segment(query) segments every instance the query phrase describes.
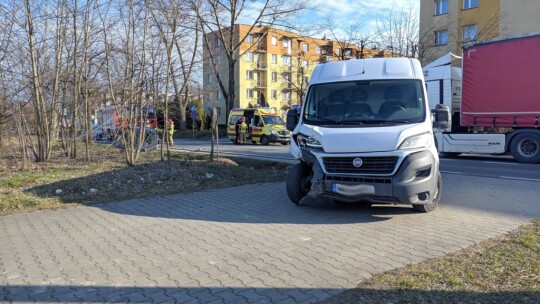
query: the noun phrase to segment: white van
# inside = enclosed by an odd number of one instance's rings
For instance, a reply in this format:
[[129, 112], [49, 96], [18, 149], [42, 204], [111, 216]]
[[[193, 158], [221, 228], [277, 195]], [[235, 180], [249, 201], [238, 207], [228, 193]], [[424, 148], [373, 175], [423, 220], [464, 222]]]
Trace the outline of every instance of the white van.
[[317, 196], [329, 198], [337, 201], [400, 204], [410, 204], [418, 211], [428, 212], [437, 208], [441, 195], [441, 179], [438, 155], [434, 144], [433, 127], [446, 128], [450, 123], [449, 108], [444, 106], [437, 106], [432, 115], [427, 99], [422, 69], [418, 60], [406, 58], [380, 58], [375, 59], [351, 60], [317, 65], [311, 78], [307, 93], [300, 110], [290, 110], [287, 115], [287, 128], [292, 131], [291, 152], [300, 162], [289, 169], [287, 184], [287, 193], [292, 202], [298, 204], [305, 196]]

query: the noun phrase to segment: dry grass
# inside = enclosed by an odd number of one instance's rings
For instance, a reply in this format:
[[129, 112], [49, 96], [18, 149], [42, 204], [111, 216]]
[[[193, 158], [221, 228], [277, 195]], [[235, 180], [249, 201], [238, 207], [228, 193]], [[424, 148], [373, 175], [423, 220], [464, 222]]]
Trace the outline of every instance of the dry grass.
[[519, 229], [503, 236], [491, 239], [452, 254], [395, 270], [379, 275], [361, 284], [357, 288], [343, 293], [323, 302], [326, 303], [483, 303], [540, 303], [540, 220], [532, 224], [523, 226]]
[[[96, 144], [92, 148], [92, 158], [90, 162], [80, 159], [69, 159], [56, 152], [51, 161], [44, 163], [31, 163], [26, 170], [19, 170], [16, 163], [4, 159], [0, 180], [0, 214], [4, 214], [50, 208], [61, 208], [72, 205], [83, 204], [92, 204], [136, 198], [178, 193], [183, 193], [230, 186], [278, 181], [285, 179], [288, 165], [275, 162], [268, 162], [244, 159], [228, 159], [222, 158], [210, 163], [207, 155], [194, 155], [173, 152], [171, 161], [161, 161], [158, 150], [142, 154], [140, 164], [136, 166], [127, 166], [118, 150], [112, 146]], [[81, 159], [85, 154], [80, 153]]]

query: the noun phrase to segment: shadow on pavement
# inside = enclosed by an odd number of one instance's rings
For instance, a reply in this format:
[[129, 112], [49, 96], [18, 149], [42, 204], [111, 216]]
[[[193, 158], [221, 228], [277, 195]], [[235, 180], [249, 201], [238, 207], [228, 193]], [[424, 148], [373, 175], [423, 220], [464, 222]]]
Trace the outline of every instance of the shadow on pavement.
[[352, 289], [342, 293], [343, 289], [321, 288], [260, 288], [238, 287], [209, 287], [205, 288], [185, 287], [119, 287], [97, 286], [60, 286], [56, 285], [30, 286], [18, 285], [20, 286], [0, 286], [0, 300], [12, 302], [85, 302], [93, 303], [100, 302], [144, 302], [148, 303], [161, 302], [174, 302], [181, 303], [190, 301], [194, 303], [226, 302], [235, 303], [276, 303], [282, 301], [294, 303], [314, 303], [322, 300], [326, 303], [389, 303], [396, 300], [400, 303], [540, 303], [540, 292], [535, 291], [509, 292], [504, 291], [498, 292], [444, 291], [434, 291], [407, 289], [397, 290]]
[[[174, 219], [182, 219], [206, 221], [236, 223], [283, 224], [343, 224], [376, 222], [388, 220], [397, 215], [419, 215], [409, 207], [391, 206], [373, 208], [364, 204], [354, 204], [342, 206], [337, 206], [330, 200], [315, 200], [306, 202], [301, 206], [294, 205], [286, 196], [285, 191], [281, 192], [274, 189], [265, 189], [269, 186], [280, 184], [267, 184], [265, 188], [258, 191], [247, 191], [248, 187], [244, 186], [177, 196], [166, 196], [153, 199], [142, 199], [94, 206], [106, 211], [119, 214]], [[212, 197], [217, 195], [223, 198], [223, 201]]]

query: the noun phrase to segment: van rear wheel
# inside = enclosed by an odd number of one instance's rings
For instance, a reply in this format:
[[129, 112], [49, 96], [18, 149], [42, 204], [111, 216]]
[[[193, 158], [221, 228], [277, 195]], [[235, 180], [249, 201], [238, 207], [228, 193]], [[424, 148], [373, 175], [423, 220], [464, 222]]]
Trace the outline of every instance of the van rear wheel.
[[413, 205], [414, 210], [418, 211], [419, 212], [426, 213], [434, 211], [437, 207], [440, 201], [442, 194], [442, 178], [440, 173], [438, 173], [437, 178], [437, 187], [434, 199], [429, 203], [422, 205]]
[[289, 198], [294, 204], [299, 205], [301, 199], [306, 196], [309, 192], [311, 185], [311, 180], [310, 167], [301, 161], [300, 163], [294, 165], [289, 169], [287, 177], [286, 186], [286, 190]]

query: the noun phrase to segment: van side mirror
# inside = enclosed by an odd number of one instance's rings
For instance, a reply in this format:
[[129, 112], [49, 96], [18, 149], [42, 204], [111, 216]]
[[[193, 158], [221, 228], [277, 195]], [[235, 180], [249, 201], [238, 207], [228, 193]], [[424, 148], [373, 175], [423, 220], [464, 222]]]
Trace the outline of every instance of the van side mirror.
[[295, 129], [298, 123], [299, 114], [298, 110], [294, 109], [292, 109], [287, 112], [286, 122], [286, 126], [287, 130], [292, 131]]
[[432, 110], [432, 114], [434, 115], [433, 128], [442, 129], [446, 129], [450, 127], [451, 127], [451, 118], [450, 111], [449, 107], [445, 105], [437, 104], [435, 109]]

